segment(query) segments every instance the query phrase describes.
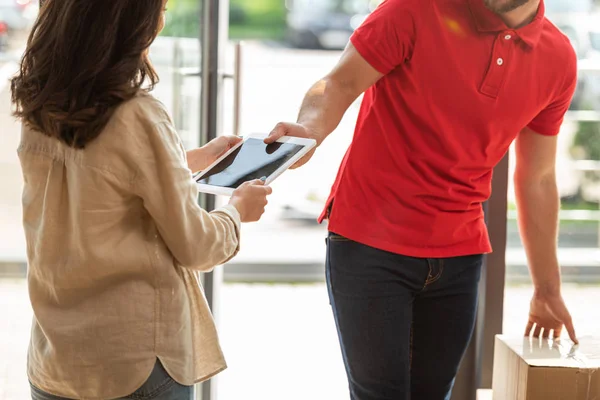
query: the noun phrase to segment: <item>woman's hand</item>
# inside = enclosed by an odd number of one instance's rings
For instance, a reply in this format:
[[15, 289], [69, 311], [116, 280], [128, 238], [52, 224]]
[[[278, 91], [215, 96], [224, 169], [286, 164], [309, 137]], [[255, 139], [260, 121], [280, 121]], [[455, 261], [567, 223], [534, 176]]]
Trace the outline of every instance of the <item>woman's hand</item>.
[[220, 136], [207, 144], [203, 147], [191, 150], [187, 152], [187, 160], [189, 169], [194, 173], [205, 170], [208, 167], [224, 154], [241, 141], [242, 141], [242, 138], [237, 136]]
[[265, 211], [265, 208], [268, 203], [267, 198], [272, 192], [271, 187], [265, 186], [263, 180], [253, 180], [255, 181], [246, 182], [234, 191], [229, 204], [233, 205], [238, 211], [241, 218], [241, 222], [245, 223], [259, 221]]

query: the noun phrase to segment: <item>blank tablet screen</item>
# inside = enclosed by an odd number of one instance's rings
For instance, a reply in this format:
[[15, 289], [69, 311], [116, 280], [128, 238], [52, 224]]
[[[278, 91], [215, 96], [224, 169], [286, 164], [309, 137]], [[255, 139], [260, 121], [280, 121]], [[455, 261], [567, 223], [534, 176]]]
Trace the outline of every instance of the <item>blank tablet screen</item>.
[[300, 144], [282, 143], [277, 142], [273, 144], [267, 145], [262, 140], [251, 138], [244, 141], [242, 145], [230, 154], [215, 166], [205, 173], [197, 182], [201, 184], [231, 188], [235, 189], [245, 182], [257, 179], [264, 177], [268, 177], [304, 148]]

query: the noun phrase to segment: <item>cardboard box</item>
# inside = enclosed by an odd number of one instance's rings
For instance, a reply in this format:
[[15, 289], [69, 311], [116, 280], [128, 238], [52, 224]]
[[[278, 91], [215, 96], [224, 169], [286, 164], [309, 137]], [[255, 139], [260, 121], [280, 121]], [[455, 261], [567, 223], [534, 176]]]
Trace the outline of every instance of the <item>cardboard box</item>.
[[525, 338], [510, 338], [498, 336], [495, 343], [493, 382], [493, 400], [600, 400], [600, 339], [588, 338], [581, 338], [579, 346], [575, 346], [569, 341], [556, 341]]

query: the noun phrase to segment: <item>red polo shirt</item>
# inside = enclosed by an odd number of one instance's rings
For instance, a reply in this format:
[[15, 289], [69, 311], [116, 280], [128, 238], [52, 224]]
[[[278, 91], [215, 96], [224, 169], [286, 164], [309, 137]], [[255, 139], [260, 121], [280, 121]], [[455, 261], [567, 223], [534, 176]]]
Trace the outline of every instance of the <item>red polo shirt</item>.
[[520, 29], [509, 29], [498, 16], [486, 8], [482, 0], [385, 0], [353, 35], [351, 41], [367, 62], [385, 76], [365, 93], [353, 141], [342, 163], [326, 209], [334, 202], [330, 217], [329, 229], [352, 240], [383, 250], [414, 257], [439, 258], [491, 252], [482, 206], [491, 194], [492, 171], [521, 130], [527, 127], [542, 135], [554, 135], [558, 133], [576, 86], [576, 57], [569, 40], [545, 17], [542, 3], [533, 22]]

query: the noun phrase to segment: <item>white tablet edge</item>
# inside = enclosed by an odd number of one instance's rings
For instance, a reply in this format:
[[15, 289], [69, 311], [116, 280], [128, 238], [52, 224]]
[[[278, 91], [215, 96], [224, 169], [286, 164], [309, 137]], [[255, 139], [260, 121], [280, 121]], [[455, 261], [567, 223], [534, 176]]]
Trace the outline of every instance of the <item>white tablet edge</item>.
[[[194, 177], [199, 191], [203, 193], [226, 196], [231, 196], [235, 189], [198, 183], [206, 173], [221, 162], [225, 158], [243, 144], [247, 140], [252, 138], [264, 140], [268, 135], [254, 133], [247, 136], [242, 141], [232, 148], [207, 168], [201, 173]], [[285, 136], [276, 141], [282, 143], [298, 144], [303, 146], [303, 148], [267, 178], [265, 184], [269, 185], [278, 177], [289, 168], [312, 150], [316, 145], [316, 140], [312, 139]]]
[[214, 195], [225, 196], [230, 197], [233, 195], [234, 189], [230, 188], [216, 186], [197, 183], [196, 183], [198, 191], [201, 193], [213, 194]]

